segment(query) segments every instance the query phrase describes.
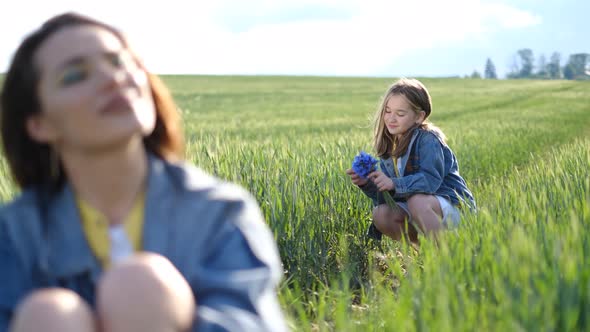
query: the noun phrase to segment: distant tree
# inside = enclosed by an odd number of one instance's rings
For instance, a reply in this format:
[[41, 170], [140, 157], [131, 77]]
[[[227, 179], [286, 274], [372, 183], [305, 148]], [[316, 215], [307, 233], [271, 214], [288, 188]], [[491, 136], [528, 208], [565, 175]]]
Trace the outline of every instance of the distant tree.
[[[578, 53], [576, 54], [571, 54], [568, 61], [564, 69], [564, 76], [568, 79], [588, 79], [586, 72], [587, 68], [590, 63], [590, 54], [586, 53]], [[566, 74], [566, 69], [567, 71], [567, 77]]]
[[556, 52], [555, 52], [550, 56], [550, 61], [547, 65], [546, 71], [547, 71], [548, 76], [552, 79], [560, 79], [562, 75], [560, 62], [561, 58], [561, 57], [560, 53]]
[[509, 71], [506, 78], [529, 78], [533, 76], [534, 59], [533, 50], [526, 48], [517, 51], [516, 55], [514, 55]]
[[537, 68], [536, 77], [541, 78], [547, 78], [548, 76], [547, 69], [547, 65], [545, 56], [542, 54], [539, 56]]
[[575, 73], [572, 65], [568, 63], [563, 69], [563, 75], [565, 79], [572, 80], [575, 78]]
[[513, 55], [511, 62], [510, 67], [506, 76], [510, 79], [519, 78], [520, 76], [520, 69], [519, 60], [517, 55]]
[[480, 79], [482, 78], [480, 73], [476, 70], [474, 70], [470, 77], [470, 78], [475, 79]]
[[517, 53], [520, 58], [520, 68], [519, 77], [522, 78], [528, 78], [532, 76], [533, 70], [534, 57], [533, 52], [531, 49], [526, 48], [524, 49], [520, 49]]
[[484, 76], [487, 79], [497, 79], [496, 69], [494, 64], [493, 63], [489, 57], [486, 62]]

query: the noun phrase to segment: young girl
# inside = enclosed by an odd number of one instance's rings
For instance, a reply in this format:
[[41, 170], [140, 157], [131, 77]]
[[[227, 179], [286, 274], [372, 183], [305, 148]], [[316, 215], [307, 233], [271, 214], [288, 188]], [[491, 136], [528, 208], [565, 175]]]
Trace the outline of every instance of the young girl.
[[[367, 178], [362, 178], [351, 169], [347, 170], [353, 184], [357, 185], [374, 202], [373, 223], [377, 230], [394, 239], [400, 239], [406, 229], [406, 220], [411, 219], [427, 235], [446, 227], [454, 226], [459, 223], [461, 209], [475, 208], [475, 202], [471, 193], [460, 175], [457, 159], [446, 143], [444, 133], [426, 120], [432, 112], [431, 98], [426, 88], [420, 81], [413, 79], [400, 79], [388, 89], [376, 114], [374, 128], [374, 148], [380, 160], [380, 169], [370, 173]], [[401, 209], [392, 209], [386, 204], [381, 192], [388, 191]], [[407, 227], [411, 241], [416, 239], [416, 231], [411, 227]]]
[[1, 96], [1, 130], [4, 153], [12, 174], [22, 191], [16, 199], [0, 209], [0, 331], [43, 331], [245, 331], [286, 331], [275, 291], [282, 271], [276, 245], [253, 197], [237, 186], [222, 182], [183, 162], [183, 141], [178, 112], [167, 90], [156, 76], [149, 74], [118, 30], [101, 22], [74, 14], [64, 14], [49, 20], [25, 39], [17, 50], [6, 75]]

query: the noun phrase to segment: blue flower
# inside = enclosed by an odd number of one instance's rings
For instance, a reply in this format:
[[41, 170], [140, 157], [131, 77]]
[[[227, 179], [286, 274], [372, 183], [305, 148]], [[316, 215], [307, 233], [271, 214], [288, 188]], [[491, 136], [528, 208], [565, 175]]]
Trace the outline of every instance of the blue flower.
[[[352, 168], [354, 172], [363, 178], [367, 178], [368, 174], [375, 170], [376, 170], [376, 165], [379, 161], [369, 154], [363, 151], [361, 151], [354, 159], [352, 164]], [[381, 192], [387, 205], [392, 209], [397, 212], [401, 212], [401, 209], [394, 200], [390, 192], [386, 191]]]
[[356, 156], [355, 156], [352, 164], [352, 168], [354, 172], [363, 178], [367, 178], [368, 174], [375, 170], [375, 166], [378, 161], [374, 157], [367, 153], [362, 151]]

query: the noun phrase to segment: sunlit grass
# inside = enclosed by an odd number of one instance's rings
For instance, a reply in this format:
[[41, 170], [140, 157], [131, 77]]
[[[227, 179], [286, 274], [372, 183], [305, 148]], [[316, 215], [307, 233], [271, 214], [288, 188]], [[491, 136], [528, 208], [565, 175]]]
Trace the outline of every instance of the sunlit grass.
[[[431, 120], [447, 134], [451, 148], [457, 153], [461, 172], [477, 198], [478, 214], [464, 214], [462, 226], [446, 233], [438, 247], [425, 240], [418, 251], [402, 244], [385, 240], [379, 245], [367, 240], [364, 234], [370, 222], [370, 201], [351, 184], [344, 172], [360, 149], [370, 151], [372, 130], [369, 121], [383, 92], [395, 79], [291, 77], [214, 77], [176, 76], [163, 78], [169, 84], [182, 111], [187, 138], [187, 159], [221, 178], [240, 183], [255, 196], [278, 243], [286, 274], [279, 293], [294, 330], [371, 331], [375, 330], [426, 331], [518, 330], [547, 331], [590, 330], [590, 233], [590, 128], [590, 83], [566, 81], [497, 81], [450, 79], [424, 79], [433, 97], [434, 108]], [[3, 167], [0, 194], [6, 200], [15, 192]]]

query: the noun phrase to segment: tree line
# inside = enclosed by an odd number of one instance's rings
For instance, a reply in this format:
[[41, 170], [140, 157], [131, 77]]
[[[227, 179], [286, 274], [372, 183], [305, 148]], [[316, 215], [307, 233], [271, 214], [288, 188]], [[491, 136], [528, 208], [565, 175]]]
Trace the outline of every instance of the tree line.
[[[590, 80], [590, 53], [576, 53], [570, 55], [567, 62], [562, 67], [560, 53], [554, 52], [550, 57], [548, 61], [542, 53], [538, 58], [536, 64], [534, 55], [531, 49], [525, 48], [517, 51], [513, 58], [509, 71], [506, 76], [507, 79], [557, 79], [580, 80]], [[490, 58], [487, 58], [484, 71], [483, 78], [490, 79], [497, 79], [496, 67]], [[478, 71], [474, 71], [470, 77], [473, 78], [482, 78], [482, 76]]]

